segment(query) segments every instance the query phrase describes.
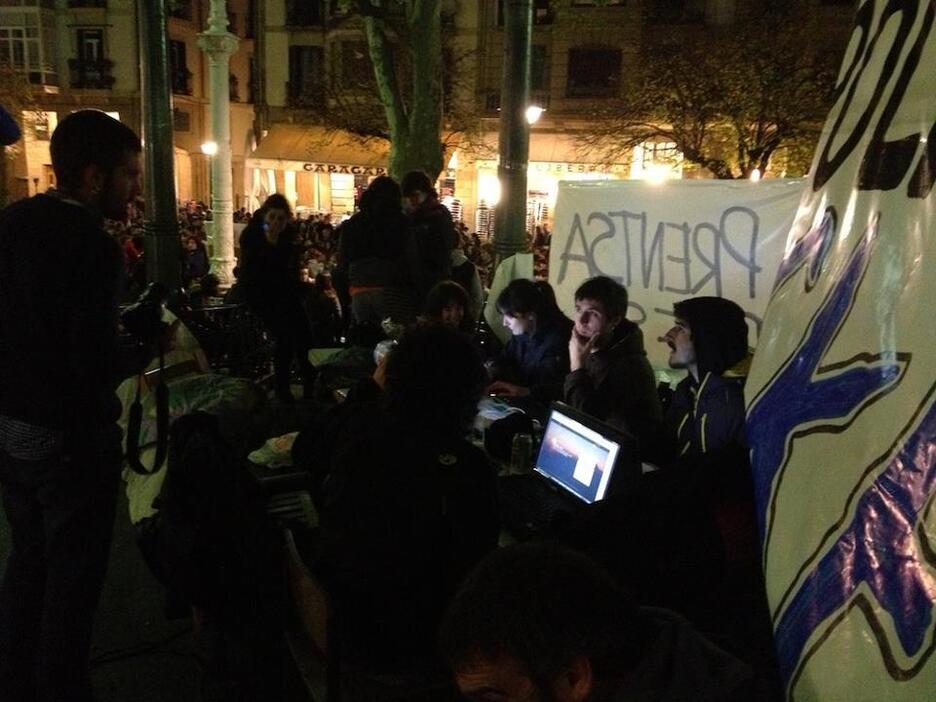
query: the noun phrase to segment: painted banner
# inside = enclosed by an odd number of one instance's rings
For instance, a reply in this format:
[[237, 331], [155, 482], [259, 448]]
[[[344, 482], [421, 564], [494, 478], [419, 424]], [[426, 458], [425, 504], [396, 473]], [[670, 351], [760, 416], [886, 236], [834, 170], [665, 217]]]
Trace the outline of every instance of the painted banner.
[[729, 298], [746, 310], [752, 346], [756, 343], [765, 309], [805, 181], [800, 179], [758, 181], [676, 180], [657, 183], [637, 180], [560, 182], [550, 253], [550, 279], [562, 310], [571, 317], [574, 306], [574, 291], [585, 280], [596, 275], [608, 275], [627, 287], [631, 304], [627, 317], [641, 325], [650, 362], [657, 368], [666, 367], [669, 350], [656, 340], [672, 326], [672, 303], [692, 296], [711, 295]]
[[936, 165], [936, 0], [867, 0], [858, 4], [855, 26], [839, 76], [835, 103], [828, 117], [773, 290], [747, 387], [748, 429], [764, 547], [763, 558], [780, 666], [790, 701], [936, 700], [936, 620], [936, 490], [936, 317], [931, 306], [936, 299], [936, 195], [933, 188]]

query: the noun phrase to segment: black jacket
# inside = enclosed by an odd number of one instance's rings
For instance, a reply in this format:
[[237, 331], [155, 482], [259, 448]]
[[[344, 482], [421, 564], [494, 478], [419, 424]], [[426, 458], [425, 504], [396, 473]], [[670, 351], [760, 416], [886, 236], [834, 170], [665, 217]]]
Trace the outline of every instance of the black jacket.
[[647, 460], [660, 450], [662, 413], [653, 371], [645, 352], [642, 333], [637, 325], [625, 319], [616, 327], [610, 343], [587, 357], [580, 368], [567, 376], [564, 389], [566, 402], [577, 409], [608, 423], [625, 429], [636, 436], [640, 443], [642, 457]]
[[68, 430], [113, 423], [121, 413], [115, 390], [124, 369], [118, 343], [117, 322], [119, 293], [122, 286], [123, 258], [118, 244], [102, 229], [102, 220], [83, 206], [46, 193], [16, 203], [0, 212], [0, 414], [45, 428]]
[[690, 375], [678, 384], [667, 409], [665, 420], [668, 437], [675, 442], [675, 458], [697, 458], [705, 454], [716, 452], [733, 445], [743, 448], [747, 446], [745, 434], [745, 406], [742, 381], [738, 379], [727, 379], [710, 372], [705, 374], [701, 383], [696, 383], [694, 378]]
[[419, 277], [417, 281], [418, 292], [422, 298], [437, 283], [450, 277], [451, 265], [451, 252], [456, 244], [456, 234], [450, 211], [435, 198], [425, 200], [417, 209], [411, 211], [409, 217], [418, 256]]
[[432, 654], [436, 631], [444, 606], [467, 571], [497, 543], [498, 531], [495, 476], [484, 454], [465, 440], [443, 441], [414, 429], [404, 418], [390, 417], [379, 401], [338, 406], [298, 437], [293, 452], [295, 462], [310, 467], [316, 485], [314, 499], [319, 510], [321, 539], [316, 567], [336, 598], [344, 655], [395, 668]]
[[339, 236], [338, 261], [334, 276], [335, 285], [342, 303], [346, 305], [350, 302], [349, 290], [357, 286], [410, 288], [413, 284], [412, 262], [407, 256], [411, 234], [408, 221], [402, 211], [397, 210], [390, 212], [359, 212], [341, 225], [337, 231]]
[[256, 309], [266, 309], [275, 308], [287, 301], [291, 301], [297, 304], [299, 292], [298, 259], [298, 252], [294, 242], [294, 232], [292, 227], [286, 227], [281, 233], [275, 245], [269, 243], [266, 239], [261, 220], [255, 218], [245, 227], [240, 238], [240, 256], [238, 272], [238, 279], [248, 304]]
[[495, 360], [493, 371], [494, 378], [530, 388], [532, 398], [546, 402], [562, 398], [562, 384], [569, 371], [568, 347], [572, 324], [569, 320], [563, 319], [546, 328], [539, 330], [532, 335], [524, 334], [512, 336]]

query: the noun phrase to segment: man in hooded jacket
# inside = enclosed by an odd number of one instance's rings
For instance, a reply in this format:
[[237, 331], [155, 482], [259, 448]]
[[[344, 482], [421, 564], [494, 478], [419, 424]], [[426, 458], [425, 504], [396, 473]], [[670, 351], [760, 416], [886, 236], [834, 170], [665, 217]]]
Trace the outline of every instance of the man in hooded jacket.
[[742, 309], [732, 301], [716, 297], [695, 297], [674, 304], [675, 323], [662, 339], [670, 348], [669, 366], [688, 370], [688, 376], [677, 385], [665, 414], [666, 435], [673, 441], [673, 459], [677, 461], [697, 461], [730, 451], [746, 452], [747, 445], [744, 431], [745, 413], [742, 378], [736, 368], [748, 355], [748, 330]]

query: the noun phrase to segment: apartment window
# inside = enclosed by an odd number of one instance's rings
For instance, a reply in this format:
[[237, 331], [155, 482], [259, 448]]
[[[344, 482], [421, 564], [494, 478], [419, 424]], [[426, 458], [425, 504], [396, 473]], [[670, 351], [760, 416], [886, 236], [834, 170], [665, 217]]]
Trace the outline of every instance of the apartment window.
[[705, 0], [657, 0], [649, 11], [648, 18], [650, 22], [667, 23], [702, 23], [705, 19]]
[[549, 86], [549, 55], [547, 45], [535, 44], [531, 46], [531, 60], [530, 89], [533, 91], [541, 91], [548, 90]]
[[315, 26], [323, 24], [324, 16], [324, 3], [320, 0], [287, 0], [286, 7], [286, 22], [287, 26]]
[[[553, 12], [550, 4], [550, 0], [533, 0], [533, 25], [540, 25], [551, 24], [553, 20]], [[498, 0], [497, 7], [497, 26], [504, 26], [504, 4], [505, 0]]]
[[631, 178], [656, 180], [675, 179], [682, 178], [683, 155], [677, 148], [675, 142], [657, 141], [646, 141], [634, 147], [631, 165]]
[[350, 87], [356, 86], [360, 87], [373, 82], [373, 71], [366, 43], [362, 41], [340, 41], [338, 56], [339, 64], [338, 69], [334, 74], [340, 80], [342, 85]]
[[171, 5], [170, 15], [173, 17], [184, 20], [191, 21], [193, 16], [191, 0], [179, 0]]
[[90, 29], [84, 28], [77, 30], [77, 52], [80, 60], [86, 62], [95, 62], [104, 58], [104, 30], [101, 28]]
[[289, 96], [290, 102], [301, 103], [311, 99], [320, 99], [325, 74], [324, 65], [324, 48], [320, 46], [300, 45], [289, 46]]
[[11, 66], [16, 70], [26, 75], [30, 83], [44, 85], [58, 85], [58, 77], [54, 67], [54, 19], [43, 17], [40, 26], [40, 15], [32, 12], [0, 14], [0, 64]]
[[248, 0], [244, 20], [244, 34], [245, 38], [250, 39], [254, 38], [255, 34], [255, 15], [254, 0]]
[[187, 111], [175, 107], [172, 114], [173, 118], [173, 131], [190, 132], [191, 130], [191, 114]]
[[176, 40], [170, 40], [170, 48], [169, 55], [170, 63], [170, 80], [172, 92], [178, 94], [191, 94], [190, 80], [192, 75], [187, 66], [187, 48], [185, 42]]
[[111, 74], [113, 64], [105, 57], [104, 36], [104, 28], [81, 28], [76, 31], [76, 38], [77, 58], [68, 60], [71, 87], [78, 89], [110, 89], [116, 81]]
[[568, 51], [567, 97], [609, 97], [614, 95], [618, 88], [621, 69], [621, 53], [620, 49], [604, 48], [576, 48]]

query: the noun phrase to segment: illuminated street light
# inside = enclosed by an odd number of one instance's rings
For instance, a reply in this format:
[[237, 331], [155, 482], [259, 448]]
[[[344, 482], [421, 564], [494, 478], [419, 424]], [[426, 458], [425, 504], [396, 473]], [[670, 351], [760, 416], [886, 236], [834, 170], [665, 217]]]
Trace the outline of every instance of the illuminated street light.
[[751, 172], [749, 176], [750, 181], [757, 182], [761, 179], [762, 175], [760, 169], [754, 168]]
[[218, 150], [218, 144], [213, 141], [207, 141], [201, 145], [201, 149], [202, 153], [208, 156], [213, 156], [217, 154]]
[[545, 109], [539, 106], [532, 105], [526, 108], [525, 114], [526, 120], [528, 124], [533, 125], [539, 120]]

